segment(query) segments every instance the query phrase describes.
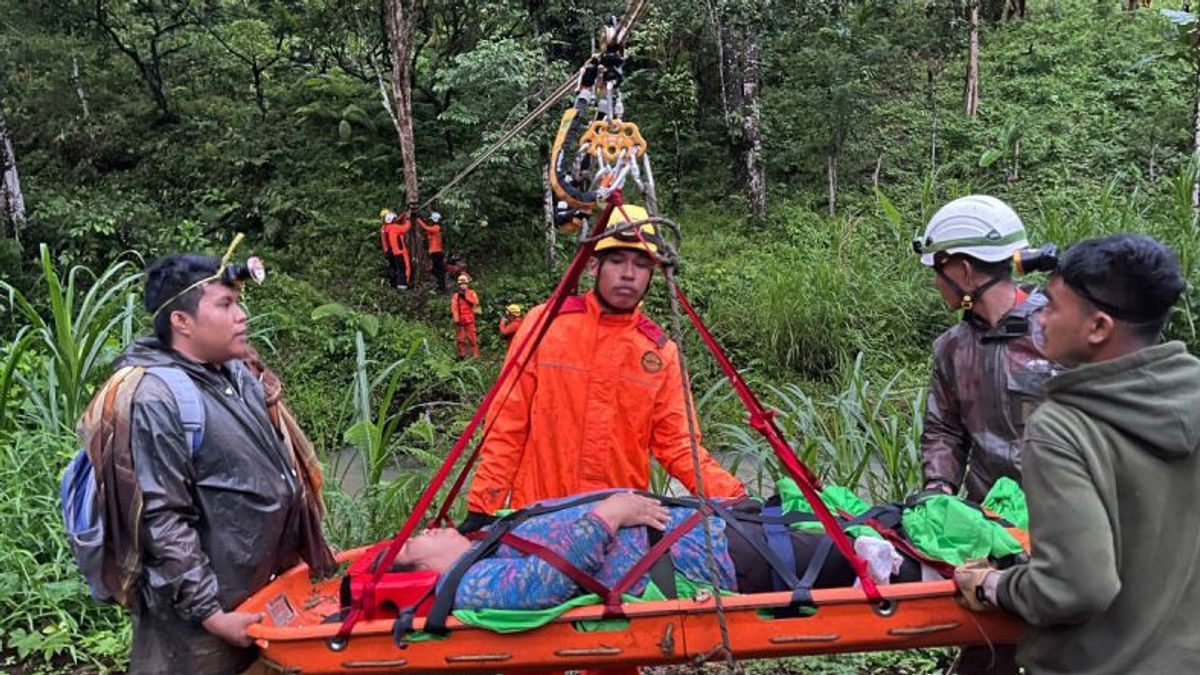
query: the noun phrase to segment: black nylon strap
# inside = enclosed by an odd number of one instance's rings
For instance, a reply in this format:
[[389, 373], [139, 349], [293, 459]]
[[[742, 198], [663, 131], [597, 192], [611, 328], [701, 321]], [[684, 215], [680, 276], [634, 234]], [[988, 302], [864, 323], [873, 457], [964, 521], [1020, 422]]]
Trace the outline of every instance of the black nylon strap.
[[798, 586], [794, 589], [792, 602], [787, 608], [779, 608], [775, 613], [776, 618], [796, 617], [798, 606], [812, 606], [812, 590], [821, 570], [827, 561], [832, 548], [832, 538], [824, 537], [819, 543]]
[[[667, 599], [675, 599], [679, 597], [675, 580], [675, 569], [670, 551], [668, 549], [663, 555], [659, 557], [649, 571], [650, 578]], [[647, 550], [652, 549], [664, 536], [663, 532], [651, 527], [647, 527]]]
[[795, 576], [795, 571], [788, 568], [770, 549], [765, 543], [750, 535], [736, 517], [723, 507], [712, 502], [711, 506], [714, 512], [719, 516], [744, 539], [752, 545], [755, 549], [780, 577], [789, 588], [794, 589], [799, 585], [799, 579]]

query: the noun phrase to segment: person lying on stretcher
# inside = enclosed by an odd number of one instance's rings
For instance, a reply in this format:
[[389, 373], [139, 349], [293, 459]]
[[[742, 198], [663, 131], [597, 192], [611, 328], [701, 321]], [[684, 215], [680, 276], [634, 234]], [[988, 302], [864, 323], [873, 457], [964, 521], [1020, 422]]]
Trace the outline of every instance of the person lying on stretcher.
[[[696, 511], [694, 500], [689, 508], [684, 500], [668, 500], [670, 507], [659, 499], [631, 492], [617, 492], [609, 496], [530, 517], [514, 527], [511, 533], [551, 551], [607, 588], [611, 588], [647, 554], [649, 530], [669, 533], [691, 519]], [[468, 564], [454, 593], [454, 609], [541, 609], [553, 607], [583, 593], [579, 585], [553, 563], [503, 544], [489, 556], [470, 562], [473, 542], [452, 528], [427, 529], [403, 545], [392, 571], [430, 570], [444, 575], [462, 563]], [[771, 542], [762, 521], [763, 505], [747, 499], [736, 502], [719, 502], [737, 521], [734, 527], [718, 516], [709, 517], [719, 585], [724, 590], [745, 593], [770, 592], [789, 588], [767, 560], [767, 552], [790, 568], [794, 579], [803, 579], [813, 588], [845, 587], [857, 580], [851, 565], [823, 533], [778, 527]], [[698, 586], [710, 586], [703, 528], [695, 525], [669, 548], [675, 573]], [[920, 581], [923, 565], [911, 556], [897, 554], [888, 542], [874, 540], [888, 551], [889, 560], [882, 575], [871, 574], [879, 583]], [[645, 592], [651, 575], [642, 576], [626, 593], [639, 597]], [[790, 545], [790, 551], [782, 550], [779, 532]]]

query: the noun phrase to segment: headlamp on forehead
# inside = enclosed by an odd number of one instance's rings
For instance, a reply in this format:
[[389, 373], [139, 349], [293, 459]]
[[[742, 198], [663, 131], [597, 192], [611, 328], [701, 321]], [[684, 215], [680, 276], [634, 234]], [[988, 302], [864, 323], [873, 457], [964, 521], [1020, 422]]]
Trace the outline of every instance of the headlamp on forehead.
[[240, 287], [249, 279], [259, 285], [265, 280], [266, 272], [264, 264], [258, 256], [249, 257], [243, 264], [230, 263], [224, 267], [220, 280], [224, 283]]
[[181, 297], [192, 290], [211, 282], [218, 282], [235, 287], [240, 290], [247, 280], [253, 280], [257, 286], [265, 280], [266, 272], [265, 267], [261, 259], [256, 256], [248, 258], [244, 263], [239, 264], [230, 262], [235, 251], [244, 239], [244, 234], [238, 233], [235, 237], [226, 251], [216, 272], [212, 275], [201, 279], [189, 285], [161, 304], [155, 311], [151, 319], [156, 319], [161, 312]]

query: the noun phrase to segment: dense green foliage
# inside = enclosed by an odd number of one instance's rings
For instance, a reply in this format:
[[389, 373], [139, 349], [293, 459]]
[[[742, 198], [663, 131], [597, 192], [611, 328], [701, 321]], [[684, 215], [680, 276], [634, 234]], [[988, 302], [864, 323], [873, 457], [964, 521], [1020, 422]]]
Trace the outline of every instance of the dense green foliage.
[[[77, 2], [0, 0], [0, 107], [11, 133], [30, 214], [21, 244], [0, 239], [0, 589], [0, 651], [15, 662], [120, 664], [128, 633], [120, 613], [89, 602], [59, 532], [56, 477], [74, 449], [69, 427], [124, 341], [147, 326], [136, 293], [141, 262], [179, 248], [219, 252], [235, 231], [244, 231], [271, 271], [268, 283], [247, 293], [255, 341], [288, 385], [287, 396], [319, 448], [330, 476], [328, 529], [340, 546], [372, 541], [396, 528], [496, 373], [504, 345], [492, 327], [507, 303], [535, 304], [556, 278], [545, 264], [539, 155], [552, 134], [555, 112], [441, 201], [448, 248], [468, 257], [483, 301], [482, 360], [456, 362], [445, 300], [423, 291], [400, 295], [384, 284], [375, 215], [403, 200], [395, 131], [381, 100], [375, 71], [390, 72], [377, 2], [314, 0]], [[911, 489], [919, 474], [917, 448], [930, 341], [953, 321], [908, 249], [911, 237], [943, 201], [972, 191], [996, 194], [1016, 206], [1039, 244], [1128, 229], [1149, 232], [1175, 245], [1193, 283], [1168, 332], [1197, 349], [1194, 318], [1200, 309], [1200, 237], [1190, 203], [1196, 168], [1190, 158], [1194, 67], [1170, 23], [1157, 14], [1074, 0], [1031, 3], [1030, 18], [984, 26], [980, 116], [961, 114], [964, 34], [958, 2], [846, 1], [810, 4], [746, 2], [762, 27], [764, 157], [770, 195], [767, 221], [751, 225], [731, 171], [711, 18], [701, 6], [654, 4], [635, 32], [625, 88], [627, 113], [651, 143], [663, 210], [684, 225], [680, 281], [735, 360], [770, 403], [806, 459], [827, 479], [856, 485], [871, 499], [891, 499]], [[418, 23], [414, 78], [414, 123], [423, 194], [430, 194], [560, 82], [585, 57], [593, 26], [616, 2], [425, 1]], [[708, 444], [762, 492], [779, 470], [694, 335], [684, 336]], [[830, 659], [824, 672], [934, 672], [937, 654]], [[828, 216], [826, 161], [835, 154], [840, 170], [836, 217]], [[670, 329], [663, 288], [655, 288], [648, 309]], [[559, 236], [559, 270], [571, 246]], [[161, 32], [178, 9], [181, 26]]]

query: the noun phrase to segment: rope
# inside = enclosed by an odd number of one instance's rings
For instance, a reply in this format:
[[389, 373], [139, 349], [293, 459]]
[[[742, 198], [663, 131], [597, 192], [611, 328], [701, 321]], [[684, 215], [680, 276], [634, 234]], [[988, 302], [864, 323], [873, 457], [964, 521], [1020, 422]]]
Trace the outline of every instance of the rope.
[[556, 88], [545, 101], [538, 106], [501, 138], [489, 146], [436, 193], [420, 205], [420, 210], [425, 210], [472, 173], [488, 159], [509, 142], [527, 129], [550, 108], [566, 95], [576, 88], [578, 80], [578, 71]]
[[634, 24], [640, 19], [649, 5], [649, 0], [631, 0], [630, 6], [627, 10], [620, 23], [616, 32], [616, 39], [617, 43], [622, 45], [626, 42]]
[[[565, 96], [578, 87], [580, 68], [555, 89], [544, 102], [538, 106], [502, 137], [484, 150], [470, 163], [432, 196], [420, 205], [419, 210], [425, 210], [472, 173], [489, 158], [509, 142], [530, 127], [548, 110], [556, 104]], [[649, 0], [633, 0], [618, 25], [616, 33], [616, 40], [619, 45], [625, 43], [633, 27], [645, 12], [649, 5]]]
[[[706, 569], [712, 589], [721, 642], [719, 649], [714, 649], [706, 660], [719, 651], [724, 653], [726, 665], [730, 672], [736, 672], [737, 667], [731, 643], [727, 619], [725, 614], [711, 528], [712, 508], [708, 502], [700, 463], [697, 425], [690, 386], [689, 372], [683, 349], [683, 335], [674, 277], [674, 252], [669, 253], [666, 239], [659, 234], [661, 256], [651, 250], [641, 231], [642, 222], [634, 222], [622, 205], [618, 205], [626, 225], [613, 228], [618, 231], [628, 228], [636, 235], [643, 249], [663, 272], [671, 303], [671, 322], [673, 336], [677, 346], [682, 390], [693, 471], [698, 501], [697, 509], [703, 520], [704, 545], [706, 556]], [[678, 225], [664, 218], [651, 217], [643, 221], [665, 221], [678, 237], [679, 231]]]
[[[502, 379], [510, 372], [511, 363], [519, 361], [517, 372], [511, 379], [509, 386], [496, 410], [502, 409], [518, 384], [520, 378], [565, 299], [577, 286], [583, 267], [591, 256], [595, 243], [601, 237], [597, 235], [581, 243], [570, 267], [546, 303], [547, 310], [538, 317], [539, 322], [519, 346], [512, 359], [507, 360], [494, 388], [499, 388]], [[449, 511], [454, 500], [465, 483], [466, 478], [480, 453], [498, 416], [494, 416], [488, 423], [478, 443], [462, 468], [433, 522], [437, 524], [449, 521]], [[610, 199], [597, 222], [595, 229], [603, 231], [610, 219], [612, 211], [622, 203], [622, 194], [618, 190]], [[580, 271], [575, 271], [577, 264]], [[532, 346], [527, 349], [532, 339]]]
[[678, 347], [677, 351], [681, 373], [681, 386], [683, 391], [694, 475], [700, 510], [704, 517], [704, 539], [710, 582], [714, 590], [713, 595], [721, 640], [721, 647], [724, 652], [726, 664], [731, 672], [737, 671], [721, 594], [709, 517], [712, 509], [707, 502], [700, 462], [694, 406], [691, 402], [690, 377], [682, 347], [683, 337], [678, 300], [676, 299], [673, 266], [662, 266], [671, 302], [671, 319], [673, 336]]

